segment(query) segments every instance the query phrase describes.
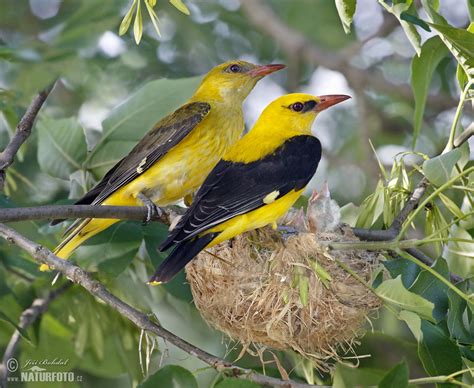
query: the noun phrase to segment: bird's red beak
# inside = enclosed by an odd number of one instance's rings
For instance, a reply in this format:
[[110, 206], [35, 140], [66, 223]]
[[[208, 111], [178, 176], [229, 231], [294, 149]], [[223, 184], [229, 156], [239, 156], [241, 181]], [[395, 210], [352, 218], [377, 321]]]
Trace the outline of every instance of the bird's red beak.
[[351, 98], [350, 96], [346, 95], [322, 95], [324, 96], [319, 96], [320, 102], [314, 107], [315, 111], [319, 112], [339, 103]]
[[281, 64], [270, 64], [266, 65], [260, 65], [249, 71], [248, 74], [253, 77], [262, 77], [282, 69], [286, 67], [285, 65]]

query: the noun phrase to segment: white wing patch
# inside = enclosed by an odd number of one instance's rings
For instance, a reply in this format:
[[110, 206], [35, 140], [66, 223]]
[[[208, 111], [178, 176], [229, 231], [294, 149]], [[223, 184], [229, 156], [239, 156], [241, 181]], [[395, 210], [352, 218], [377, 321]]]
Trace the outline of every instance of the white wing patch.
[[143, 167], [146, 163], [147, 159], [147, 157], [146, 157], [142, 159], [136, 170], [136, 171], [138, 174], [142, 174], [144, 170], [143, 171]]
[[276, 190], [268, 194], [264, 197], [263, 202], [268, 205], [269, 204], [273, 203], [276, 199], [280, 193], [278, 190]]

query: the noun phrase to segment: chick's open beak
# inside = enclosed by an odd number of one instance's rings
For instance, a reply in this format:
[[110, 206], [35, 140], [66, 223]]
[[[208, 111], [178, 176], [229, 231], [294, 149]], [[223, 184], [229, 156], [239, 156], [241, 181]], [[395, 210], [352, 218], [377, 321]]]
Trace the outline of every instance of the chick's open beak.
[[346, 95], [322, 95], [324, 96], [319, 96], [320, 102], [315, 106], [314, 110], [318, 112], [322, 111], [332, 106], [351, 98], [350, 96]]
[[260, 65], [249, 71], [248, 74], [253, 77], [262, 77], [282, 69], [286, 67], [285, 65], [281, 64], [270, 64], [266, 65]]

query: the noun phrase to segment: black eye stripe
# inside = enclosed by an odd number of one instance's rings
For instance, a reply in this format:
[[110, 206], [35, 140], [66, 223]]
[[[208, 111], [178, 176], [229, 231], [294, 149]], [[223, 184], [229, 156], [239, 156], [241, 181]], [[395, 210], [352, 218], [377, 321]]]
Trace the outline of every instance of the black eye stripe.
[[311, 100], [304, 102], [304, 107], [303, 112], [306, 112], [312, 110], [317, 105], [316, 101], [312, 100]]

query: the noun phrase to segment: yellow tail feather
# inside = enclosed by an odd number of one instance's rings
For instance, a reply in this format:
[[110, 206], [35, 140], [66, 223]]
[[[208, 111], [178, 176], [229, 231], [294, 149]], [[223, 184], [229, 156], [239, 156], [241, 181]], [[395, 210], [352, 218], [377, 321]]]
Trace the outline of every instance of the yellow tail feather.
[[[67, 236], [56, 248], [53, 252], [57, 257], [67, 260], [74, 250], [87, 240], [120, 220], [116, 219], [86, 219], [70, 232]], [[46, 264], [42, 264], [39, 269], [41, 271], [49, 271], [50, 267]]]

